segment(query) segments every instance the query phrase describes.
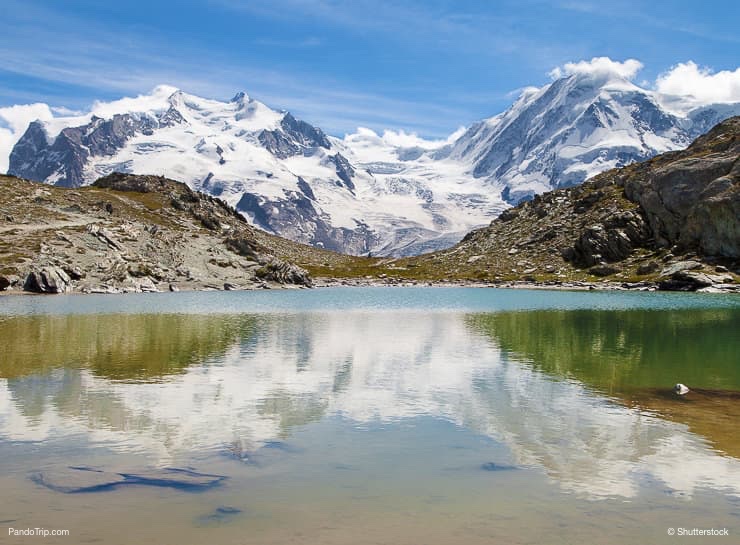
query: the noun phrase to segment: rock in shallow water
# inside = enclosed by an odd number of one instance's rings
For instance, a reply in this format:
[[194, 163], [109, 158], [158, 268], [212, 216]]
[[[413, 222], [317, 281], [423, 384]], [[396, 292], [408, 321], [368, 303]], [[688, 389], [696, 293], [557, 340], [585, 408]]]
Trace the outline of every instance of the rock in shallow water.
[[126, 480], [122, 475], [84, 467], [69, 467], [57, 470], [38, 472], [31, 475], [31, 480], [52, 490], [65, 493], [91, 492], [104, 490], [115, 486], [122, 483]]
[[481, 469], [485, 471], [491, 471], [489, 472], [500, 471], [506, 471], [519, 469], [519, 467], [511, 465], [494, 463], [495, 462], [488, 462], [481, 465]]
[[233, 520], [244, 512], [242, 510], [234, 507], [226, 506], [219, 506], [212, 512], [196, 518], [195, 522], [197, 526], [215, 526], [227, 524], [233, 521]]
[[33, 481], [55, 491], [65, 493], [80, 493], [97, 492], [111, 489], [115, 487], [129, 485], [143, 485], [181, 489], [194, 491], [211, 487], [216, 485], [226, 478], [225, 476], [199, 473], [188, 469], [172, 468], [154, 469], [130, 472], [117, 472], [107, 471], [86, 467], [77, 467], [71, 466], [63, 469], [36, 472], [30, 476]]

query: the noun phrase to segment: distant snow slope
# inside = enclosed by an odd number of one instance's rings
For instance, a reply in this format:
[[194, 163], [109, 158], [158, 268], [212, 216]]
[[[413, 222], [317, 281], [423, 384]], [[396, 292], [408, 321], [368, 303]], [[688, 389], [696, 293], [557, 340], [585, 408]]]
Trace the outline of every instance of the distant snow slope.
[[510, 204], [555, 187], [576, 184], [601, 171], [682, 147], [719, 121], [740, 112], [740, 104], [707, 105], [684, 112], [675, 107], [681, 97], [671, 97], [671, 109], [661, 106], [662, 97], [636, 86], [620, 74], [600, 73], [572, 73], [538, 89], [527, 89], [508, 110], [441, 141], [428, 141], [409, 134], [389, 132], [379, 135], [365, 128], [341, 139], [326, 135], [318, 128], [239, 93], [228, 102], [205, 99], [162, 85], [148, 95], [95, 104], [87, 114], [33, 121], [11, 150], [8, 173], [34, 180], [66, 186], [81, 186], [113, 171], [166, 175], [225, 199], [259, 227], [297, 241], [352, 254], [408, 255], [452, 245], [471, 229], [487, 223]]

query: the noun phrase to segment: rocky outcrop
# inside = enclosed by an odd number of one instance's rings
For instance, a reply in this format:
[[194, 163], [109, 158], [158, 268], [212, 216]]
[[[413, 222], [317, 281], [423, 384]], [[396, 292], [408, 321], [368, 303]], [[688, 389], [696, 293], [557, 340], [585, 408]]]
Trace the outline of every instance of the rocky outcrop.
[[312, 283], [310, 276], [306, 270], [299, 267], [278, 259], [273, 259], [268, 262], [262, 267], [256, 271], [257, 277], [264, 280], [276, 282], [282, 284], [293, 284], [311, 287]]
[[0, 291], [4, 291], [11, 286], [11, 280], [6, 276], [0, 276]]
[[[600, 261], [615, 262], [624, 260], [637, 248], [673, 248], [676, 253], [692, 251], [704, 256], [740, 258], [740, 117], [735, 117], [722, 123], [690, 146], [687, 150], [666, 155], [626, 169], [609, 172], [597, 177], [593, 185], [614, 184], [623, 188], [624, 197], [640, 206], [636, 209], [605, 218], [602, 223], [586, 227], [579, 235], [573, 246], [564, 252], [564, 257], [580, 266], [590, 266]], [[596, 190], [577, 200], [574, 206], [574, 213], [582, 213], [591, 207], [604, 204], [604, 194]], [[580, 190], [588, 192], [591, 188], [587, 185]]]
[[298, 120], [289, 113], [286, 113], [280, 123], [280, 128], [271, 130], [264, 130], [258, 135], [258, 139], [262, 146], [279, 159], [283, 159], [318, 148], [330, 149], [331, 145], [323, 131], [301, 120]]
[[608, 218], [602, 223], [589, 226], [581, 233], [570, 251], [566, 251], [565, 257], [582, 266], [587, 267], [603, 262], [617, 262], [627, 258], [635, 248], [644, 244], [649, 239], [649, 231], [642, 215], [638, 210], [624, 212]]
[[178, 291], [185, 289], [258, 289], [272, 283], [279, 285], [312, 286], [311, 278], [305, 270], [277, 257], [271, 245], [289, 242], [256, 231], [235, 209], [219, 199], [193, 191], [183, 184], [157, 176], [140, 176], [116, 173], [101, 179], [91, 186], [79, 189], [56, 188], [0, 175], [0, 210], [12, 210], [14, 218], [10, 225], [0, 227], [3, 246], [19, 249], [12, 253], [0, 252], [0, 269], [8, 283], [0, 282], [2, 290], [17, 289], [11, 279], [17, 274], [25, 279], [20, 286], [26, 291], [40, 293], [92, 292], [101, 293]]
[[45, 267], [38, 270], [31, 271], [26, 278], [23, 288], [26, 291], [38, 293], [46, 293], [53, 294], [64, 293], [71, 290], [71, 280], [68, 274], [62, 268], [56, 267]]
[[340, 152], [334, 155], [329, 157], [329, 161], [334, 164], [337, 175], [340, 179], [345, 187], [354, 193], [355, 187], [351, 177], [355, 176], [355, 171], [349, 162]]
[[684, 249], [696, 249], [705, 255], [740, 256], [740, 117], [735, 117], [720, 124], [706, 135], [700, 138], [685, 151], [678, 154], [675, 160], [660, 165], [652, 171], [646, 171], [646, 167], [639, 168], [636, 174], [623, 179], [625, 197], [639, 203], [646, 216], [656, 243], [663, 246], [677, 245]]

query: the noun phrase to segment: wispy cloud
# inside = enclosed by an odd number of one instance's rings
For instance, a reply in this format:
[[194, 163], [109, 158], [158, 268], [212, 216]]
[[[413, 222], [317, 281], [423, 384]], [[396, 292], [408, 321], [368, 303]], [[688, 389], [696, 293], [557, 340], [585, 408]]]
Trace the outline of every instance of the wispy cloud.
[[263, 46], [285, 48], [295, 49], [310, 48], [314, 48], [320, 46], [323, 42], [320, 38], [314, 37], [308, 37], [300, 39], [287, 38], [289, 39], [265, 38], [256, 39], [252, 42], [257, 45]]
[[[740, 43], [740, 36], [736, 33], [719, 32], [716, 28], [709, 29], [697, 22], [693, 22], [688, 24], [684, 21], [679, 22], [673, 17], [670, 9], [663, 9], [659, 17], [650, 14], [645, 8], [645, 3], [627, 0], [606, 2], [596, 2], [585, 0], [568, 0], [556, 4], [560, 9], [580, 13], [587, 14], [601, 18], [607, 17], [612, 20], [617, 20], [635, 22], [655, 28], [683, 34], [715, 42]], [[713, 6], [718, 13], [722, 11], [721, 7]]]
[[542, 43], [520, 30], [522, 19], [503, 9], [497, 14], [466, 8], [466, 3], [454, 2], [412, 2], [402, 1], [386, 2], [375, 0], [356, 0], [349, 2], [338, 0], [274, 0], [270, 2], [252, 2], [248, 0], [209, 0], [212, 6], [231, 11], [269, 18], [301, 20], [310, 19], [345, 29], [357, 35], [382, 34], [386, 40], [393, 42], [417, 42], [428, 48], [450, 49], [486, 57], [495, 57], [502, 54], [513, 54], [526, 58], [529, 53], [536, 51], [541, 55], [564, 53], [573, 50], [569, 47], [551, 43], [545, 48]]
[[[273, 69], [244, 64], [219, 52], [202, 49], [202, 45], [180, 41], [175, 49], [165, 40], [159, 40], [156, 33], [146, 33], [146, 39], [134, 30], [97, 26], [89, 21], [79, 21], [59, 12], [36, 7], [28, 11], [15, 10], [21, 14], [12, 23], [3, 25], [4, 40], [0, 44], [0, 71], [55, 85], [87, 90], [86, 95], [109, 97], [145, 92], [160, 84], [169, 84], [203, 96], [226, 99], [241, 89], [274, 107], [289, 109], [336, 134], [353, 130], [358, 126], [385, 127], [401, 127], [431, 136], [441, 136], [457, 127], [461, 120], [473, 117], [469, 110], [442, 106], [443, 102], [395, 99], [382, 94], [356, 90], [336, 79], [313, 73], [309, 65], [304, 71], [279, 72]], [[318, 38], [310, 37], [294, 41], [287, 39], [262, 40], [263, 46], [316, 48], [322, 41]], [[39, 101], [40, 93], [14, 94], [12, 101]], [[60, 106], [83, 109], [87, 104], [61, 102]], [[15, 48], [20, 41], [32, 43], [33, 47]], [[48, 40], [50, 27], [55, 29], [55, 41]], [[54, 98], [46, 96], [46, 102]]]

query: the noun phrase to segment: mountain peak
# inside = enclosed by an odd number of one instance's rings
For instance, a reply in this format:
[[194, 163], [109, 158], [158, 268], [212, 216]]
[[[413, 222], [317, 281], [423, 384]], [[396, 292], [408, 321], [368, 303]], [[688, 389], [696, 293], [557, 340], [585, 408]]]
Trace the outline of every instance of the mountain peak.
[[250, 97], [244, 92], [242, 91], [238, 91], [230, 100], [230, 102], [235, 103], [242, 103], [250, 101]]

